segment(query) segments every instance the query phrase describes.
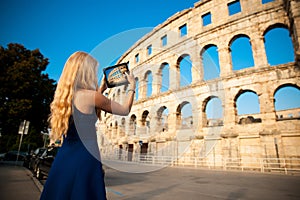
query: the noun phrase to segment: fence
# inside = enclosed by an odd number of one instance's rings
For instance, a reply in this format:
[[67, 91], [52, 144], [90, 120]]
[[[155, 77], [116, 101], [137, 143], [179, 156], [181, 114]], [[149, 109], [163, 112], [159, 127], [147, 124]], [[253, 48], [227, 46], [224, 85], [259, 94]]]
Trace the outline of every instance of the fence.
[[233, 170], [249, 171], [270, 172], [278, 172], [286, 174], [300, 174], [300, 158], [255, 158], [251, 157], [243, 158], [238, 158], [234, 159], [230, 158], [225, 159], [221, 158], [217, 159], [213, 159], [196, 157], [185, 157], [165, 156], [138, 155], [134, 156], [130, 156], [130, 161], [126, 156], [121, 157], [117, 155], [111, 155], [102, 155], [102, 159], [106, 160], [128, 162], [137, 164], [154, 165], [174, 166], [189, 167], [207, 169]]

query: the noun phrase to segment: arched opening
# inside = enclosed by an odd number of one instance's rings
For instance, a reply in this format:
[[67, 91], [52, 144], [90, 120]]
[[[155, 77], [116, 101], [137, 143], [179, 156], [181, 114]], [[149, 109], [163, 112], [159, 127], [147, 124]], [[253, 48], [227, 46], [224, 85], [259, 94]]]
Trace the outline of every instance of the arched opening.
[[152, 77], [152, 73], [151, 71], [147, 71], [145, 75], [146, 87], [146, 97], [150, 97], [152, 94], [152, 82], [153, 78]]
[[281, 120], [298, 119], [300, 118], [300, 88], [296, 85], [290, 84], [286, 84], [277, 88], [274, 94], [274, 104], [277, 120]]
[[125, 127], [126, 121], [124, 117], [121, 119], [121, 123], [119, 129], [119, 136], [121, 137], [125, 136]]
[[188, 85], [192, 83], [192, 62], [189, 55], [186, 54], [179, 57], [177, 67], [178, 65], [180, 76], [180, 87], [183, 87]]
[[235, 70], [239, 70], [247, 68], [252, 67], [254, 66], [254, 62], [251, 44], [250, 42], [250, 38], [248, 36], [244, 35], [239, 35], [235, 37], [234, 37], [231, 42], [230, 45], [231, 56], [232, 62], [232, 69]]
[[128, 133], [129, 131], [128, 135], [133, 135], [131, 134], [136, 135], [136, 122], [137, 124], [136, 119], [136, 115], [132, 114], [134, 115], [131, 115], [129, 123], [129, 126]]
[[248, 124], [261, 122], [261, 118], [259, 118], [260, 111], [260, 107], [259, 98], [255, 91], [249, 90], [241, 90], [237, 95], [235, 99], [236, 114], [237, 114], [239, 124]]
[[108, 139], [111, 139], [112, 137], [113, 130], [113, 126], [111, 122], [108, 128]]
[[142, 114], [141, 125], [142, 125], [141, 130], [141, 134], [148, 134], [150, 131], [150, 122], [149, 111], [145, 110]]
[[177, 107], [176, 118], [177, 123], [176, 123], [178, 128], [181, 129], [189, 129], [193, 127], [193, 121], [192, 106], [189, 102], [185, 101], [184, 101]]
[[117, 138], [118, 136], [118, 123], [119, 122], [115, 121], [113, 129], [113, 139]]
[[220, 75], [220, 70], [219, 59], [218, 50], [217, 46], [213, 45], [209, 45], [205, 47], [204, 48], [201, 54], [203, 68], [204, 74], [204, 80], [211, 80], [219, 77]]
[[117, 98], [116, 98], [119, 103], [121, 100], [121, 91], [122, 90], [118, 89], [117, 94]]
[[165, 106], [163, 106], [159, 108], [157, 112], [157, 127], [159, 132], [167, 132], [168, 130], [168, 117], [169, 111], [167, 107]]
[[265, 47], [268, 62], [271, 66], [293, 62], [294, 62], [294, 50], [292, 40], [289, 31], [284, 25], [276, 24], [276, 25], [269, 27], [266, 31], [264, 35]]
[[222, 126], [223, 124], [223, 111], [222, 102], [218, 97], [212, 96], [208, 98], [204, 104], [204, 112], [205, 116], [203, 118], [205, 121], [204, 125], [211, 127], [212, 126]]
[[163, 92], [168, 91], [169, 87], [169, 81], [170, 83], [169, 76], [169, 64], [167, 63], [163, 63], [160, 68], [159, 72], [160, 76], [159, 84], [160, 88], [160, 92]]
[[138, 100], [139, 96], [139, 80], [136, 76], [135, 80], [136, 82], [135, 96], [135, 100]]

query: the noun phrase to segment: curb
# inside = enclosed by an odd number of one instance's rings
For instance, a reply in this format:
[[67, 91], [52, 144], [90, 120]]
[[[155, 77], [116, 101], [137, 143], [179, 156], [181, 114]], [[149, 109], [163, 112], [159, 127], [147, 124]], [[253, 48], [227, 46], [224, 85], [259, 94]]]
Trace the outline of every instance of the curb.
[[25, 168], [24, 169], [29, 177], [31, 178], [36, 186], [41, 193], [43, 189], [43, 186], [40, 182], [40, 181], [36, 179], [33, 175], [33, 174], [29, 169]]

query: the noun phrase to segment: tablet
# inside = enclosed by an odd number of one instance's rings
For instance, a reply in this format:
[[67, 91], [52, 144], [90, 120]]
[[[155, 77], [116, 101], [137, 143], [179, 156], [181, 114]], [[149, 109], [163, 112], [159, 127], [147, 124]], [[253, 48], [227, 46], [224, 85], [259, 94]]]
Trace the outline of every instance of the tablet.
[[126, 63], [122, 63], [116, 65], [107, 67], [103, 69], [105, 80], [108, 88], [116, 87], [117, 86], [124, 85], [129, 83], [126, 77], [125, 72], [126, 72], [129, 74], [128, 64]]

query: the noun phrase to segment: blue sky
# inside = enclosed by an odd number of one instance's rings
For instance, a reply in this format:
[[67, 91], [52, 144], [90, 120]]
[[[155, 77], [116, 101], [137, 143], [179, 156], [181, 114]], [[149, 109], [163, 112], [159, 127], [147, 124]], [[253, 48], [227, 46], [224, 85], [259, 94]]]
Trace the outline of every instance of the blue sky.
[[32, 50], [38, 48], [46, 58], [49, 58], [50, 63], [46, 71], [53, 79], [58, 80], [64, 64], [68, 57], [74, 52], [80, 50], [88, 52], [92, 51], [97, 45], [109, 38], [122, 32], [133, 29], [145, 27], [154, 27], [163, 22], [175, 13], [184, 9], [192, 7], [197, 0], [154, 0], [150, 1], [142, 0], [131, 0], [127, 1], [121, 0], [110, 1], [98, 0], [2, 0], [0, 3], [0, 45], [5, 47], [9, 43], [19, 43]]
[[[79, 50], [88, 52], [92, 52], [100, 46], [108, 51], [117, 51], [114, 57], [106, 58], [111, 61], [116, 59], [128, 47], [144, 34], [148, 32], [154, 27], [162, 23], [177, 12], [192, 7], [197, 0], [154, 0], [150, 1], [142, 0], [131, 0], [127, 1], [121, 0], [109, 1], [97, 0], [3, 0], [0, 3], [0, 45], [5, 47], [10, 43], [19, 43], [32, 50], [38, 48], [46, 58], [49, 58], [49, 64], [46, 71], [53, 79], [58, 80], [66, 60], [72, 53]], [[300, 97], [300, 93], [289, 88], [284, 92], [278, 93], [280, 99], [289, 99], [291, 107], [299, 107]], [[123, 37], [122, 33], [132, 31], [130, 40], [126, 39], [122, 45], [123, 49], [115, 49], [109, 48], [112, 43], [104, 43], [110, 38], [115, 37], [109, 41], [119, 42]], [[277, 41], [282, 41], [277, 44], [279, 45], [288, 43], [280, 40], [280, 36], [270, 33], [270, 37], [279, 37]], [[100, 62], [100, 66], [104, 67], [108, 64], [104, 60], [105, 58], [97, 58]], [[212, 78], [219, 72], [218, 65], [211, 73]], [[286, 103], [277, 105], [278, 109], [286, 109], [287, 102], [283, 100]], [[265, 50], [270, 52], [283, 48], [276, 46]], [[237, 62], [242, 62], [241, 58], [246, 55], [245, 53], [241, 55], [237, 55]], [[214, 50], [213, 48], [210, 53], [210, 57], [214, 60]], [[249, 98], [244, 97], [244, 99], [252, 99], [251, 94], [246, 94]], [[253, 62], [242, 64], [249, 66], [253, 65]], [[243, 107], [247, 108], [249, 104], [247, 101]], [[239, 46], [246, 41], [241, 40]], [[106, 51], [103, 55], [109, 55]], [[285, 56], [282, 52], [278, 54]], [[277, 55], [272, 58], [278, 58]], [[253, 101], [256, 101], [255, 96]], [[241, 113], [249, 111], [246, 110]], [[278, 55], [276, 52], [273, 54]]]

